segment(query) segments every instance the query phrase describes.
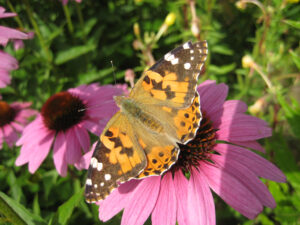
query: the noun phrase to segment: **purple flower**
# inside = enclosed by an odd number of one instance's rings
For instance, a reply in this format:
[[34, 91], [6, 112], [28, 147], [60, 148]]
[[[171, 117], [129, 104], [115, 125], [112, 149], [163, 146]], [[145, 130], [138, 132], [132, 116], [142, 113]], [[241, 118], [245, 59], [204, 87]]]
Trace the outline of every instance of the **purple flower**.
[[110, 85], [104, 86], [100, 86], [95, 83], [90, 85], [83, 85], [56, 94], [49, 98], [43, 106], [41, 112], [34, 121], [29, 124], [25, 129], [20, 139], [18, 140], [17, 145], [22, 146], [20, 154], [16, 161], [16, 165], [19, 166], [28, 163], [30, 173], [33, 173], [37, 170], [48, 154], [53, 146], [53, 158], [56, 169], [61, 176], [65, 176], [67, 172], [67, 165], [79, 163], [82, 153], [88, 151], [90, 146], [90, 139], [88, 131], [94, 134], [99, 135], [110, 117], [117, 111], [117, 107], [114, 102], [113, 96], [123, 94], [123, 90]]
[[[17, 60], [10, 55], [0, 50], [0, 88], [6, 87], [10, 83], [11, 79], [10, 74], [9, 76], [10, 71], [18, 68], [18, 64]], [[21, 39], [28, 39], [33, 37], [32, 33], [28, 34], [22, 32], [15, 29], [10, 28], [2, 26], [0, 26], [0, 45], [6, 46], [9, 40], [12, 39], [17, 42], [17, 46], [15, 47], [19, 47], [20, 43]], [[14, 13], [5, 13], [5, 9], [4, 8], [0, 6], [0, 18], [2, 18], [13, 17], [17, 15]]]
[[[139, 180], [132, 180], [121, 185], [108, 196], [105, 200], [98, 202], [100, 220], [107, 221], [124, 209], [121, 225], [143, 224], [151, 214], [152, 224], [176, 225], [176, 220], [179, 225], [196, 224], [215, 225], [215, 208], [211, 189], [233, 208], [252, 220], [263, 210], [263, 206], [274, 208], [276, 204], [272, 196], [259, 177], [265, 178], [278, 182], [285, 182], [285, 176], [275, 165], [253, 152], [249, 148], [264, 152], [262, 146], [256, 140], [271, 136], [271, 130], [265, 121], [246, 114], [247, 105], [241, 101], [233, 100], [225, 101], [229, 88], [224, 84], [216, 85], [215, 81], [207, 81], [199, 85], [198, 90], [201, 97], [201, 109], [203, 116], [200, 127], [194, 140], [185, 145], [180, 145], [180, 152], [178, 160], [169, 171], [162, 176], [154, 176]], [[88, 167], [90, 153], [82, 159], [88, 162], [80, 164]]]
[[[61, 0], [64, 6], [65, 5], [67, 4], [69, 0]], [[81, 3], [82, 0], [74, 0], [78, 3]]]
[[[22, 32], [15, 29], [2, 26], [0, 26], [0, 44], [4, 46], [8, 43], [9, 39], [26, 39], [30, 38], [30, 35], [27, 34]], [[0, 6], [0, 18], [14, 17], [18, 14], [12, 13], [5, 13], [5, 9], [4, 8]]]
[[31, 103], [27, 102], [23, 103], [19, 102], [16, 102], [9, 104], [7, 102], [0, 100], [0, 150], [1, 150], [3, 146], [3, 142], [6, 142], [9, 147], [11, 148], [19, 138], [19, 134], [23, 131], [24, 127], [28, 122], [28, 118], [32, 116], [37, 114], [37, 112], [36, 111], [29, 108], [31, 104]]

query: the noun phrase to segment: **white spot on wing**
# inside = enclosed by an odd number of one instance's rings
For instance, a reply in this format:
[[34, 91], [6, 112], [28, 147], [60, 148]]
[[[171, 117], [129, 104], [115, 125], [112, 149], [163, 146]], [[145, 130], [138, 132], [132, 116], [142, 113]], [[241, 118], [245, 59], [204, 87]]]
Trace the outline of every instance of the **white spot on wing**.
[[193, 54], [194, 52], [194, 50], [190, 50], [190, 53]]
[[100, 171], [102, 170], [103, 166], [103, 164], [102, 163], [98, 163], [97, 166], [97, 170]]
[[175, 59], [175, 55], [171, 53], [167, 53], [164, 57], [165, 60], [168, 61], [173, 61], [171, 60]]
[[187, 70], [191, 68], [191, 64], [189, 63], [185, 63], [184, 66], [185, 69]]
[[107, 181], [111, 179], [111, 175], [109, 174], [105, 174], [104, 179], [105, 177], [106, 182]]
[[94, 184], [94, 188], [97, 188], [99, 186], [96, 184]]
[[189, 59], [194, 60], [194, 57], [193, 56]]
[[179, 60], [178, 58], [175, 58], [171, 60], [171, 64], [173, 65], [178, 64]]
[[91, 186], [92, 185], [92, 181], [89, 177], [86, 181], [86, 185], [90, 185]]
[[91, 158], [91, 163], [90, 163], [93, 168], [96, 168], [97, 166], [98, 160], [94, 157]]
[[186, 42], [183, 46], [183, 49], [189, 49], [190, 48], [189, 43], [190, 42]]
[[100, 185], [102, 188], [104, 186], [104, 182], [101, 182]]

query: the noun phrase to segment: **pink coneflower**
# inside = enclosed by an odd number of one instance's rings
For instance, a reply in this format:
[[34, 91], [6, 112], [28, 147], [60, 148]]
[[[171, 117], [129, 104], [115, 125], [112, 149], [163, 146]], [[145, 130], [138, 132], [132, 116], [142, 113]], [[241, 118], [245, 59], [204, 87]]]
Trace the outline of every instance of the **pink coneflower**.
[[[20, 50], [18, 49], [24, 48], [24, 44], [23, 40], [19, 39], [15, 39], [13, 40], [14, 46], [15, 51]], [[28, 38], [31, 39], [34, 37], [34, 32], [28, 32]]]
[[[66, 5], [67, 4], [69, 0], [62, 0], [63, 5]], [[78, 3], [81, 3], [82, 0], [74, 0]]]
[[37, 114], [37, 112], [36, 111], [29, 108], [31, 104], [32, 103], [26, 102], [22, 103], [20, 102], [16, 102], [9, 104], [1, 99], [1, 96], [0, 99], [0, 150], [2, 149], [3, 143], [4, 142], [6, 142], [9, 147], [11, 148], [15, 143], [19, 137], [19, 135], [22, 131], [24, 127], [28, 122], [28, 118], [32, 116]]
[[[18, 64], [17, 60], [10, 55], [0, 50], [0, 88], [6, 87], [10, 83], [11, 79], [10, 74], [9, 76], [10, 71], [18, 68]], [[30, 34], [27, 34], [22, 32], [15, 29], [10, 28], [2, 26], [0, 26], [0, 45], [6, 46], [9, 40], [13, 39], [18, 42], [17, 40], [22, 39], [26, 39], [34, 37]], [[18, 15], [14, 13], [5, 13], [5, 9], [4, 8], [0, 6], [0, 18], [14, 17], [14, 16]]]
[[4, 52], [0, 50], [0, 88], [2, 88], [10, 84], [11, 78], [9, 74], [11, 70], [14, 70], [18, 68], [18, 63], [16, 59], [7, 53]]
[[186, 145], [180, 145], [181, 151], [177, 163], [167, 172], [162, 176], [154, 176], [139, 180], [132, 180], [121, 185], [104, 200], [99, 202], [99, 219], [106, 222], [124, 208], [121, 225], [143, 224], [151, 214], [152, 224], [176, 225], [176, 220], [179, 225], [194, 224], [210, 225], [215, 224], [215, 209], [213, 197], [211, 190], [221, 197], [225, 202], [248, 218], [253, 219], [263, 210], [263, 206], [274, 208], [276, 203], [267, 188], [258, 177], [266, 178], [278, 182], [285, 182], [285, 175], [275, 166], [249, 149], [254, 149], [263, 152], [263, 148], [258, 144], [257, 140], [271, 135], [271, 130], [265, 121], [245, 114], [247, 107], [243, 102], [234, 100], [226, 101], [228, 87], [224, 84], [216, 85], [214, 81], [207, 81], [198, 86], [198, 90], [201, 97], [201, 109], [203, 116], [196, 138]]
[[[0, 44], [4, 46], [8, 43], [9, 39], [27, 39], [31, 37], [27, 34], [22, 32], [15, 29], [2, 26], [0, 26]], [[13, 17], [17, 15], [16, 13], [6, 13], [4, 8], [0, 6], [0, 18], [2, 18]]]
[[90, 139], [88, 131], [97, 135], [99, 135], [110, 117], [117, 111], [117, 107], [114, 102], [113, 96], [123, 94], [123, 90], [110, 85], [104, 86], [100, 86], [96, 84], [84, 85], [56, 94], [49, 98], [43, 106], [41, 112], [34, 121], [29, 124], [24, 130], [21, 138], [18, 140], [17, 145], [22, 146], [20, 154], [16, 161], [16, 165], [19, 166], [28, 163], [30, 172], [34, 173], [45, 159], [53, 145], [53, 157], [55, 166], [58, 172], [61, 176], [65, 176], [67, 172], [67, 164], [77, 164], [82, 156], [82, 152], [87, 152], [90, 146]]

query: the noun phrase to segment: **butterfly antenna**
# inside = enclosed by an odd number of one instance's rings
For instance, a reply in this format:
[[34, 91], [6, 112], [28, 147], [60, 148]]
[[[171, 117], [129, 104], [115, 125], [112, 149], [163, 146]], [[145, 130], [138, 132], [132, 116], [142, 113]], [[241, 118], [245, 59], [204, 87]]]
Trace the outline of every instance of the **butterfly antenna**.
[[104, 101], [103, 102], [102, 100], [100, 104], [96, 104], [88, 107], [88, 106], [85, 107], [77, 110], [77, 112], [81, 112], [85, 111], [89, 109], [95, 109], [102, 106], [106, 104], [111, 104], [112, 100], [111, 99]]
[[115, 84], [115, 86], [117, 82], [116, 81], [116, 77], [114, 67], [112, 59], [111, 61], [110, 61], [112, 66], [114, 78]]

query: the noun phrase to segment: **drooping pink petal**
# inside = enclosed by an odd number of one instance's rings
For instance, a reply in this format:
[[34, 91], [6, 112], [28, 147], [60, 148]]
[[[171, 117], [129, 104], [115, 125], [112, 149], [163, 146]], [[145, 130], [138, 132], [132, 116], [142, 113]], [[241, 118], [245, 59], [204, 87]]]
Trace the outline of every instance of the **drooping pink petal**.
[[93, 111], [90, 111], [90, 116], [95, 117], [101, 117], [99, 116], [103, 117], [101, 118], [110, 117], [120, 109], [116, 106], [114, 100], [107, 100], [102, 106], [102, 104], [98, 106], [94, 106]]
[[174, 225], [176, 222], [176, 211], [177, 205], [175, 192], [173, 180], [172, 175], [172, 173], [166, 173], [164, 177], [162, 178], [159, 195], [157, 201], [153, 210], [151, 219], [153, 225], [158, 225], [162, 224], [167, 225]]
[[242, 183], [243, 183], [246, 188], [252, 192], [263, 205], [271, 208], [275, 208], [276, 204], [274, 199], [270, 192], [269, 192], [267, 188], [257, 177], [252, 171], [241, 164], [233, 158], [231, 157], [222, 156], [216, 155], [212, 155], [211, 159], [213, 162], [218, 164], [219, 166], [224, 168]]
[[[23, 133], [21, 137], [16, 143], [17, 146], [19, 146], [27, 142], [33, 142], [37, 139], [35, 138], [41, 136], [38, 134], [43, 134], [45, 129], [43, 123], [41, 116], [38, 116], [35, 120], [30, 123], [24, 128]], [[29, 141], [32, 140], [34, 140], [33, 141]]]
[[239, 145], [243, 147], [249, 148], [254, 150], [259, 151], [263, 153], [265, 153], [265, 149], [256, 141], [243, 141], [245, 142], [234, 141], [234, 144]]
[[10, 70], [14, 70], [18, 68], [18, 63], [16, 59], [9, 54], [0, 50], [0, 69], [4, 69], [10, 71]]
[[10, 123], [13, 128], [16, 132], [21, 133], [23, 131], [24, 127], [24, 126], [20, 124], [15, 122], [12, 122]]
[[2, 150], [3, 144], [3, 133], [1, 128], [0, 130], [0, 150]]
[[[98, 136], [100, 135], [105, 126], [105, 124], [102, 124], [101, 121], [97, 120], [99, 121], [94, 121], [90, 119], [91, 120], [86, 120], [82, 122], [83, 127], [84, 127], [92, 133]], [[107, 121], [107, 119], [104, 120]]]
[[90, 151], [89, 151], [82, 156], [79, 162], [78, 162], [74, 164], [77, 169], [80, 170], [84, 169], [88, 169], [94, 150], [97, 144], [97, 142], [95, 142], [92, 146]]
[[189, 225], [188, 215], [188, 211], [187, 207], [188, 203], [187, 199], [188, 191], [188, 182], [180, 170], [179, 170], [175, 172], [174, 178], [174, 182], [175, 192], [177, 200], [177, 220], [180, 225]]
[[[235, 122], [236, 118], [235, 120], [236, 115], [244, 115], [244, 114], [247, 110], [247, 105], [241, 101], [233, 100], [229, 101], [226, 101], [221, 108], [220, 108], [212, 113], [209, 114], [209, 118], [213, 121], [213, 125], [218, 128], [222, 122], [225, 122], [223, 120], [229, 119], [233, 120], [232, 123]], [[205, 108], [201, 108], [205, 111], [206, 113]]]
[[241, 101], [237, 100], [228, 100], [224, 102], [223, 107], [224, 111], [229, 115], [234, 115], [236, 113], [244, 113], [246, 112], [248, 108], [247, 104]]
[[116, 189], [104, 200], [97, 203], [100, 207], [99, 208], [99, 219], [105, 222], [109, 220], [114, 216], [120, 212], [125, 207], [132, 197], [132, 194], [135, 189], [139, 184], [142, 180], [131, 180], [127, 182], [123, 184], [122, 184]]
[[217, 139], [221, 140], [232, 141], [232, 142], [237, 141], [251, 141], [271, 136], [272, 133], [271, 128], [269, 128], [265, 122], [257, 118], [250, 116], [240, 114], [230, 118], [223, 118], [221, 123], [220, 126], [214, 128], [220, 129], [217, 132]]
[[17, 133], [14, 131], [12, 127], [9, 124], [5, 126], [4, 125], [3, 130], [4, 138], [8, 146], [11, 148], [16, 141], [17, 141], [18, 137]]
[[53, 152], [53, 158], [55, 167], [58, 172], [61, 176], [66, 176], [67, 172], [67, 163], [65, 158], [66, 156], [66, 138], [64, 132], [60, 131], [62, 132], [58, 132], [54, 143]]
[[78, 125], [79, 126], [74, 126], [75, 133], [78, 140], [80, 144], [80, 145], [84, 151], [84, 152], [88, 152], [90, 145], [90, 138], [88, 134], [87, 130]]
[[197, 169], [193, 168], [192, 171], [188, 186], [188, 205], [187, 203], [188, 210], [189, 224], [200, 225], [215, 225], [215, 210], [213, 197], [208, 185], [208, 183], [205, 177], [201, 172], [197, 171]]
[[216, 85], [215, 82], [207, 81], [206, 81], [199, 85], [197, 90], [198, 90], [200, 97], [201, 109], [203, 109], [207, 114], [211, 114], [223, 107], [222, 106], [227, 96], [228, 91], [228, 87], [224, 84], [220, 84]]
[[66, 151], [66, 156], [65, 154], [66, 162], [69, 164], [73, 164], [80, 161], [81, 155], [81, 147], [76, 137], [76, 136], [74, 128], [73, 126], [66, 131], [66, 144], [67, 142]]
[[22, 40], [16, 39], [18, 40], [13, 40], [14, 46], [14, 50], [16, 51], [20, 49], [24, 48], [24, 42]]
[[225, 144], [218, 144], [213, 148], [217, 151], [222, 155], [227, 158], [233, 158], [241, 163], [248, 168], [251, 168], [252, 172], [253, 172], [258, 176], [271, 180], [278, 182], [286, 182], [286, 178], [284, 174], [273, 164], [267, 160], [257, 154], [256, 154], [249, 150], [236, 146]]
[[[32, 155], [36, 154], [35, 149], [36, 151], [36, 147], [39, 141], [46, 136], [47, 136], [47, 133], [40, 133], [40, 135], [38, 136], [35, 135], [36, 139], [31, 139], [31, 142], [26, 142], [26, 144], [22, 145], [20, 152], [20, 154], [17, 158], [15, 164], [16, 166], [20, 166], [28, 162], [32, 157]], [[54, 138], [54, 135], [53, 136]]]
[[263, 208], [260, 202], [252, 192], [247, 189], [242, 183], [229, 173], [226, 170], [218, 168], [216, 165], [208, 164], [204, 162], [201, 162], [200, 169], [205, 175], [209, 184], [210, 188], [212, 188], [225, 202], [245, 216], [251, 219], [255, 218], [259, 212], [261, 212]]
[[128, 201], [123, 213], [121, 224], [124, 225], [143, 225], [149, 216], [153, 209], [156, 203], [158, 196], [160, 188], [161, 176], [154, 176], [145, 179], [141, 182], [133, 192], [131, 196], [133, 197]]
[[11, 79], [9, 71], [5, 70], [0, 68], [0, 88], [4, 88], [5, 87], [11, 83]]
[[0, 35], [1, 39], [0, 44], [6, 46], [7, 43], [9, 39], [28, 39], [28, 35], [27, 34], [22, 32], [15, 29], [10, 28], [2, 26], [0, 26]]
[[34, 173], [39, 167], [43, 161], [44, 161], [50, 150], [52, 143], [54, 139], [53, 134], [52, 132], [48, 132], [50, 133], [37, 144], [39, 145], [35, 147], [35, 153], [30, 160], [28, 164], [29, 171], [30, 173]]
[[4, 10], [6, 9], [0, 6], [0, 18], [2, 18], [13, 17], [17, 15], [16, 13], [5, 13], [6, 10]]

